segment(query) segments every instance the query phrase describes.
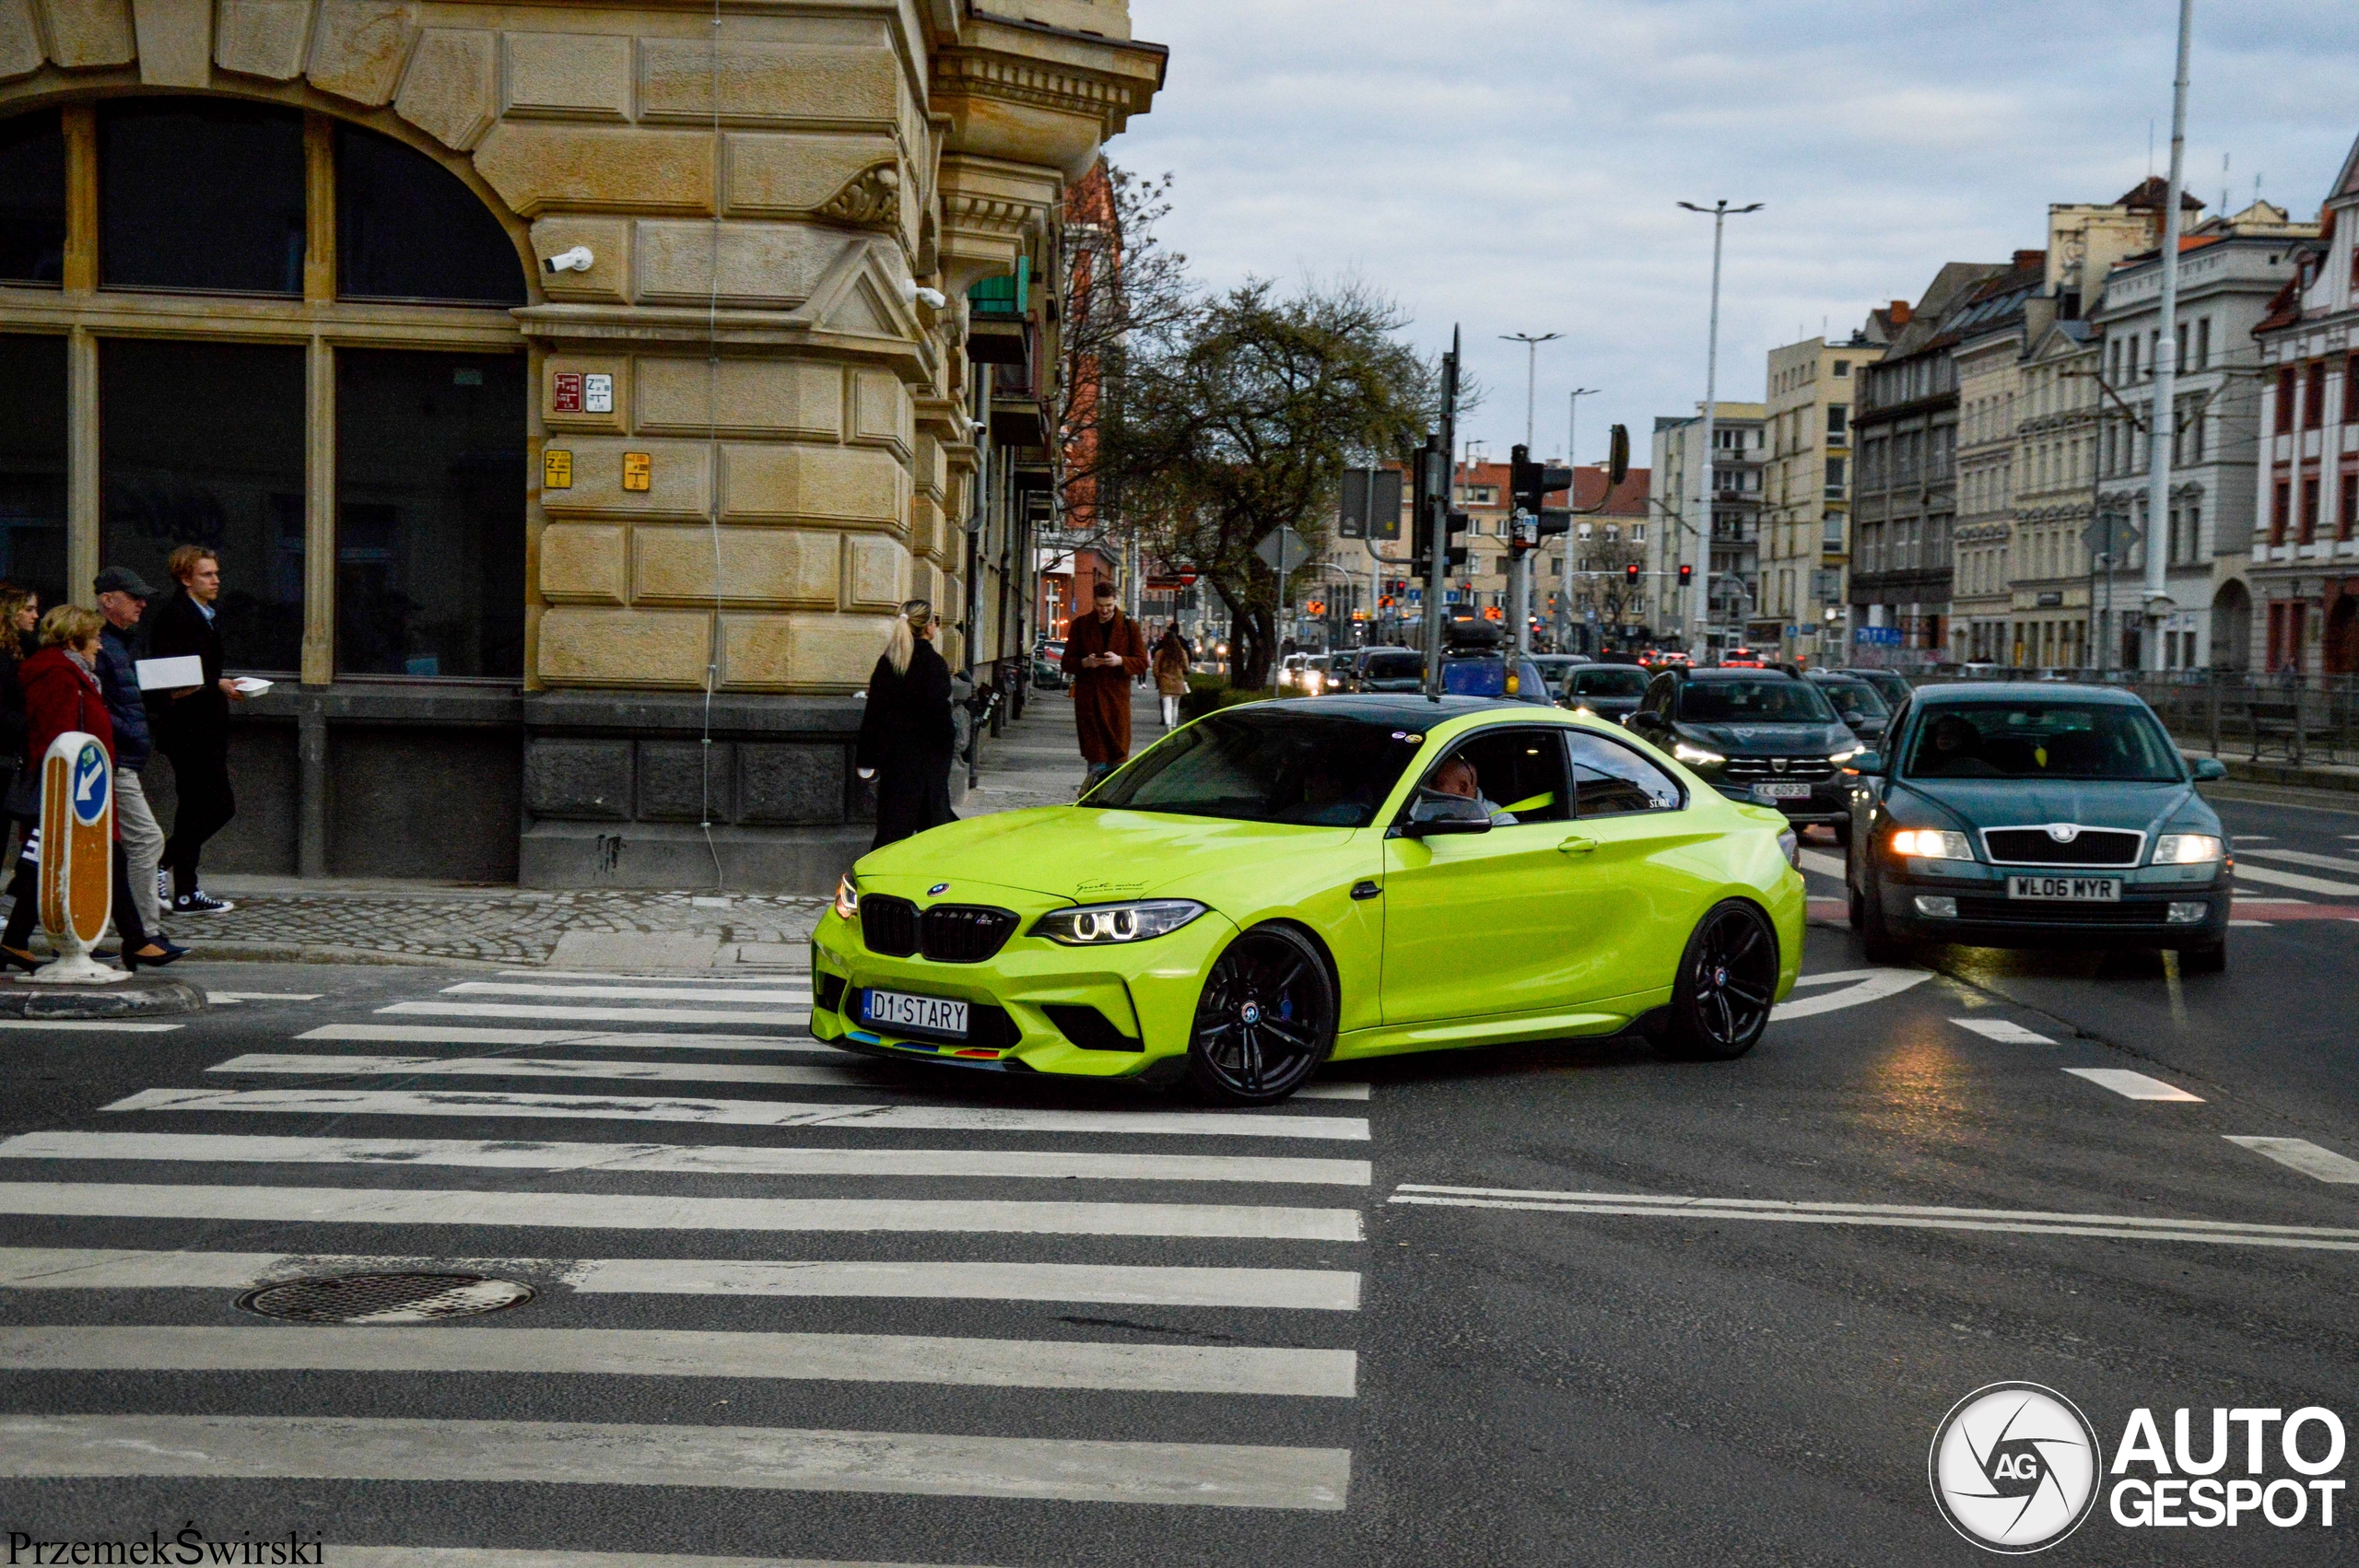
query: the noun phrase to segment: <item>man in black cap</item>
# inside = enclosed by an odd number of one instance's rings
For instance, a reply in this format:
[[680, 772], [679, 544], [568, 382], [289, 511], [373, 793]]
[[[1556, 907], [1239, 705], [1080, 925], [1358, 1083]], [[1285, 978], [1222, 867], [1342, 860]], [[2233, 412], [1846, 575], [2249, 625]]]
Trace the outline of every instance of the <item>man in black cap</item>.
[[127, 883], [146, 930], [162, 938], [159, 865], [166, 837], [145, 796], [141, 770], [153, 751], [147, 717], [135, 666], [140, 654], [138, 626], [153, 591], [134, 572], [120, 567], [100, 570], [93, 584], [104, 621], [96, 669], [114, 733], [115, 815], [122, 839]]

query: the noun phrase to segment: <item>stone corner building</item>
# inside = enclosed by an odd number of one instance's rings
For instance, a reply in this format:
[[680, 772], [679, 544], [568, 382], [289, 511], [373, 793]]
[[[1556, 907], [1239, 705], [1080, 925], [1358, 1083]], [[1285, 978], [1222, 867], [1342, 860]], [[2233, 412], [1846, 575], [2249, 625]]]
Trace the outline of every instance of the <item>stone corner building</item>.
[[946, 620], [945, 656], [989, 683], [1026, 641], [1020, 497], [1045, 486], [1057, 351], [1055, 281], [1065, 193], [1162, 84], [1164, 50], [1131, 41], [1125, 0], [733, 0], [725, 6], [428, 0], [0, 0], [0, 571], [56, 601], [86, 600], [100, 564], [130, 565], [161, 585], [163, 556], [190, 540], [221, 552], [230, 664], [280, 681], [240, 720], [233, 760], [241, 809], [214, 863], [266, 872], [821, 891], [869, 837], [848, 750], [863, 688], [899, 600], [930, 597]]

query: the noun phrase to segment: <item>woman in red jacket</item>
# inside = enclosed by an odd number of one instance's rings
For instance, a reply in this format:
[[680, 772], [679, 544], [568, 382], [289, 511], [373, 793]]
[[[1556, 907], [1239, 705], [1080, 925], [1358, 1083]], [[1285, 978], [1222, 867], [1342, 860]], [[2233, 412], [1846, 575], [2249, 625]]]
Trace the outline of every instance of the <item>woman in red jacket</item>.
[[[17, 674], [24, 691], [28, 727], [26, 766], [40, 768], [53, 742], [61, 734], [79, 731], [96, 737], [113, 757], [112, 725], [94, 669], [103, 619], [95, 612], [74, 604], [53, 608], [40, 622], [41, 650], [26, 660]], [[38, 906], [38, 827], [28, 836], [11, 890], [15, 903], [0, 938], [0, 966], [31, 971], [42, 962], [27, 947]], [[126, 968], [170, 964], [188, 951], [147, 934], [130, 894], [119, 843], [111, 856], [113, 919], [123, 941], [123, 959]]]

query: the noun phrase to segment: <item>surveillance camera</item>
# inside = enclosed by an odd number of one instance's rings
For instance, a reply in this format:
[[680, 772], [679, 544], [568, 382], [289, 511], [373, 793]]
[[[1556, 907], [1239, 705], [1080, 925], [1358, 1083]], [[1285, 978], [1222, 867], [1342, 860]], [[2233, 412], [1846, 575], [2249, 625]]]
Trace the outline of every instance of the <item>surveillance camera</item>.
[[544, 266], [551, 274], [571, 271], [587, 273], [593, 266], [595, 259], [592, 251], [586, 246], [577, 245], [568, 250], [544, 258]]
[[910, 279], [904, 279], [901, 286], [901, 293], [906, 303], [922, 301], [929, 309], [938, 311], [945, 309], [947, 302], [946, 296], [939, 290], [920, 286]]

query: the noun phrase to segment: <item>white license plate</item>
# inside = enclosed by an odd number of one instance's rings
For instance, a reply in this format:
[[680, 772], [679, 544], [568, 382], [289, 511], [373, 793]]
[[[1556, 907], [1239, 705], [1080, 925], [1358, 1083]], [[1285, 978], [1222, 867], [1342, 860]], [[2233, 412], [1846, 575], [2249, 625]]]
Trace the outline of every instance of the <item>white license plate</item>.
[[2060, 876], [2011, 874], [2008, 883], [2008, 896], [2012, 899], [2055, 901], [2118, 903], [2121, 897], [2122, 879], [2109, 877]]
[[968, 1027], [968, 1002], [873, 989], [863, 992], [863, 1021], [886, 1027], [915, 1029], [933, 1034], [965, 1037]]
[[1765, 802], [1808, 799], [1812, 793], [1812, 786], [1806, 783], [1790, 782], [1786, 783], [1761, 783], [1752, 786], [1752, 794], [1755, 800]]

